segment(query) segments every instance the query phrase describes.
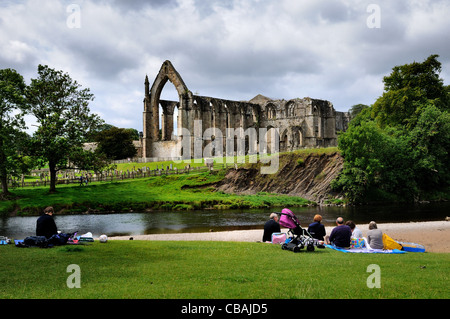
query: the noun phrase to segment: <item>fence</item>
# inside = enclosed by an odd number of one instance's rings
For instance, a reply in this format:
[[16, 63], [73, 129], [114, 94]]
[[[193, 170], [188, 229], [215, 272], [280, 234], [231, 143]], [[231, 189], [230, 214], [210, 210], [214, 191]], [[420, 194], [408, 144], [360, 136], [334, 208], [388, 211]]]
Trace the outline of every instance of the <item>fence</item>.
[[[239, 164], [214, 164], [213, 166], [191, 167], [193, 168], [187, 167], [183, 169], [172, 169], [144, 170], [138, 169], [138, 170], [123, 172], [124, 171], [105, 172], [102, 174], [88, 174], [87, 183], [96, 182], [110, 182], [156, 176], [171, 175], [181, 174], [198, 173], [210, 171], [215, 171], [232, 167], [237, 168]], [[13, 188], [26, 187], [50, 186], [50, 182], [48, 177], [42, 180], [30, 181], [9, 181], [9, 187]], [[78, 177], [64, 178], [58, 178], [56, 182], [57, 185], [66, 184], [86, 184], [86, 179], [83, 175]]]
[[166, 158], [162, 157], [150, 158], [146, 158], [136, 157], [134, 158], [118, 160], [114, 160], [113, 163], [115, 164], [119, 164], [138, 163], [150, 163], [155, 162], [174, 161], [180, 161], [183, 159], [180, 157], [175, 157], [177, 158], [172, 157], [168, 157]]

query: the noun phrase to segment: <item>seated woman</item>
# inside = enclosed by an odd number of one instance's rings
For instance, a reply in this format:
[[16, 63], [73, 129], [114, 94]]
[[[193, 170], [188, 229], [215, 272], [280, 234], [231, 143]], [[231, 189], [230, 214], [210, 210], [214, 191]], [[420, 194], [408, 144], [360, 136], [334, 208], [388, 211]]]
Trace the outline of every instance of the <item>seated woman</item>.
[[377, 225], [375, 221], [371, 221], [368, 226], [369, 230], [367, 234], [367, 237], [368, 243], [372, 249], [382, 249], [384, 248], [383, 241], [383, 234], [381, 230], [377, 229]]
[[324, 226], [325, 225], [321, 224], [322, 218], [322, 216], [317, 214], [318, 215], [315, 215], [313, 220], [314, 222], [309, 225], [308, 230], [312, 237], [319, 240], [324, 240], [324, 236], [326, 235], [326, 231]]
[[355, 223], [352, 221], [350, 220], [345, 223], [347, 225], [351, 228], [352, 232], [352, 237], [355, 238], [363, 238], [363, 235], [361, 231], [358, 227], [356, 227]]

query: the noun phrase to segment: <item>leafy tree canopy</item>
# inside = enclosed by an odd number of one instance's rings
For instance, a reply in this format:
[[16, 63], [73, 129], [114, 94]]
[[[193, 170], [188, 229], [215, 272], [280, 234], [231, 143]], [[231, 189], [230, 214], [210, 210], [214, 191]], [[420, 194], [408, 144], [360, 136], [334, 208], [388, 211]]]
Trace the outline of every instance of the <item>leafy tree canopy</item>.
[[365, 109], [369, 108], [369, 106], [364, 104], [356, 104], [351, 107], [349, 111], [351, 116], [351, 118], [355, 118], [359, 113]]
[[50, 174], [50, 192], [54, 192], [56, 184], [56, 172], [61, 169], [68, 168], [71, 154], [75, 152], [78, 158], [82, 149], [82, 145], [90, 134], [98, 128], [103, 122], [98, 115], [90, 113], [89, 102], [93, 100], [94, 96], [88, 88], [82, 89], [80, 84], [73, 80], [68, 74], [61, 71], [57, 71], [47, 66], [38, 65], [38, 78], [32, 79], [27, 91], [27, 97], [32, 113], [36, 118], [39, 126], [32, 139], [34, 155], [42, 157], [48, 162]]
[[0, 176], [2, 191], [1, 198], [6, 198], [9, 194], [7, 181], [8, 175], [16, 171], [22, 163], [17, 153], [19, 144], [15, 143], [15, 136], [19, 135], [21, 130], [25, 128], [25, 123], [23, 117], [26, 111], [27, 107], [24, 91], [26, 86], [23, 77], [17, 71], [10, 69], [2, 69], [0, 72]]
[[449, 98], [448, 89], [444, 86], [443, 81], [439, 76], [441, 69], [441, 64], [437, 59], [439, 55], [431, 55], [422, 63], [416, 62], [394, 67], [392, 72], [389, 76], [385, 76], [383, 80], [384, 84], [384, 94], [373, 104], [372, 116], [378, 120], [381, 125], [396, 125], [405, 126], [410, 129], [416, 124], [424, 106], [430, 103], [442, 110], [449, 110]]
[[338, 145], [344, 158], [344, 168], [338, 178], [333, 181], [332, 187], [343, 192], [351, 202], [363, 201], [375, 192], [393, 195], [406, 201], [413, 201], [419, 199], [425, 193], [448, 188], [450, 184], [450, 111], [449, 87], [443, 86], [443, 81], [439, 78], [440, 64], [437, 60], [437, 55], [432, 55], [422, 63], [415, 63], [394, 67], [392, 74], [384, 78], [385, 92], [371, 107], [361, 109], [357, 116], [351, 120], [348, 130], [339, 136]]
[[103, 130], [96, 134], [95, 140], [98, 144], [96, 152], [104, 154], [109, 158], [115, 160], [125, 159], [129, 157], [133, 157], [136, 155], [137, 151], [132, 141], [135, 139], [135, 130], [130, 129], [118, 128], [113, 126], [107, 129]]

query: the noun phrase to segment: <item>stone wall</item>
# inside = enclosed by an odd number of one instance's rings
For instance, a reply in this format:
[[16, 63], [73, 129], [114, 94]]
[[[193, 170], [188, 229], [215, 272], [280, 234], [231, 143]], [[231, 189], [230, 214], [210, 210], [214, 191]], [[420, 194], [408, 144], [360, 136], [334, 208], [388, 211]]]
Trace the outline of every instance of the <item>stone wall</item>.
[[[151, 88], [147, 76], [145, 82], [144, 114], [143, 112], [144, 129], [142, 140], [142, 156], [150, 158], [161, 157], [203, 157], [203, 151], [213, 149], [211, 156], [217, 156], [237, 154], [241, 145], [241, 152], [271, 152], [274, 137], [279, 146], [279, 151], [289, 151], [304, 148], [337, 146], [337, 132], [346, 130], [350, 119], [348, 112], [337, 112], [330, 101], [309, 98], [285, 100], [275, 100], [259, 95], [249, 101], [238, 101], [195, 95], [190, 91], [170, 61], [165, 61], [162, 66]], [[160, 99], [161, 92], [168, 81], [176, 87], [179, 101], [168, 101]], [[252, 132], [256, 132], [256, 139], [250, 138]], [[174, 120], [178, 125], [174, 131]], [[242, 135], [243, 132], [250, 133], [246, 136]], [[160, 126], [160, 109], [162, 110]], [[275, 130], [278, 134], [272, 134]]]

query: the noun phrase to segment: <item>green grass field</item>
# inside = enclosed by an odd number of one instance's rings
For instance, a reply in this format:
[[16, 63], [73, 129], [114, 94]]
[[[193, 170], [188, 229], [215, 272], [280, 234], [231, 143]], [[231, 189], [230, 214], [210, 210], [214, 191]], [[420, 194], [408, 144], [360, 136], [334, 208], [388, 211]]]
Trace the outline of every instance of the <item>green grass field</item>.
[[220, 209], [251, 208], [263, 208], [285, 206], [296, 207], [309, 204], [312, 202], [299, 197], [261, 193], [253, 195], [237, 195], [218, 192], [209, 184], [222, 180], [226, 171], [221, 171], [214, 174], [208, 172], [173, 175], [167, 175], [111, 182], [102, 182], [92, 183], [87, 186], [69, 185], [58, 185], [56, 194], [48, 194], [48, 187], [23, 188], [12, 190], [18, 199], [10, 201], [0, 201], [0, 212], [6, 215], [14, 211], [19, 215], [39, 214], [47, 206], [52, 206], [58, 211], [63, 210], [67, 213], [81, 213], [90, 209], [101, 212], [105, 211], [124, 212], [132, 210], [144, 210], [148, 209], [167, 210]]
[[[346, 254], [328, 249], [297, 253], [282, 250], [280, 246], [260, 243], [208, 242], [111, 241], [105, 244], [97, 242], [83, 246], [65, 246], [46, 249], [34, 248], [17, 248], [12, 245], [0, 245], [0, 263], [3, 268], [0, 274], [0, 299], [256, 299], [449, 299], [450, 254], [426, 253], [410, 253], [398, 255], [370, 254]], [[18, 215], [38, 214], [45, 206], [52, 206], [67, 213], [79, 213], [89, 210], [121, 212], [150, 209], [172, 210], [244, 208], [291, 207], [312, 204], [302, 198], [263, 193], [242, 196], [218, 192], [210, 185], [224, 178], [225, 170], [213, 173], [193, 173], [181, 175], [160, 176], [111, 182], [92, 183], [88, 186], [58, 185], [56, 194], [48, 194], [48, 187], [25, 188], [12, 190], [18, 199], [10, 201], [0, 201], [0, 213], [6, 215], [14, 211]], [[70, 289], [66, 284], [72, 273], [67, 271], [69, 265], [79, 265], [81, 289]], [[368, 288], [367, 281], [372, 272], [368, 272], [369, 265], [378, 265], [381, 271], [380, 278], [381, 288]], [[141, 168], [136, 163], [122, 164], [121, 169]], [[310, 151], [298, 151], [301, 157], [309, 155]], [[332, 148], [313, 152], [335, 152]]]
[[[141, 298], [164, 299], [328, 299], [368, 298], [373, 299], [446, 299], [450, 297], [449, 283], [450, 265], [450, 255], [434, 253], [410, 253], [398, 255], [368, 254], [346, 254], [327, 249], [298, 253], [282, 250], [279, 245], [255, 243], [209, 242], [158, 242], [136, 241], [109, 241], [105, 244], [95, 242], [86, 246], [63, 246], [46, 249], [34, 248], [17, 248], [12, 245], [0, 246], [0, 262], [3, 268], [0, 274], [0, 299], [40, 298], [47, 299], [69, 298], [84, 299], [106, 298], [111, 299]], [[373, 264], [379, 265], [381, 288], [368, 288], [367, 281], [372, 273], [367, 271], [368, 266]], [[72, 264], [78, 265], [80, 270], [79, 288], [68, 289], [67, 282], [72, 273], [66, 270]], [[72, 276], [69, 281], [75, 283]]]
[[[148, 168], [152, 170], [163, 167], [165, 170], [167, 166], [173, 165], [172, 168], [183, 169], [188, 165], [192, 168], [202, 167], [206, 166], [204, 159], [198, 159], [194, 160], [170, 161], [149, 162], [145, 163], [132, 162], [128, 162], [117, 164], [115, 169], [120, 172], [125, 172], [139, 169]], [[217, 158], [214, 159], [214, 169], [222, 169], [227, 162], [229, 167], [234, 163], [244, 164], [259, 159], [259, 156], [253, 156], [251, 161], [249, 155], [244, 156], [240, 156]], [[339, 152], [338, 147], [330, 147], [326, 148], [306, 149], [297, 150], [290, 152], [279, 153], [280, 157], [284, 154], [295, 154], [301, 158], [305, 158], [310, 155], [334, 154], [333, 153]], [[39, 180], [39, 176], [24, 175], [24, 182], [33, 182]], [[63, 178], [62, 174], [58, 174], [58, 178]], [[74, 175], [76, 176], [80, 176], [80, 172]], [[48, 169], [48, 166], [43, 167]]]
[[[192, 170], [189, 174], [167, 175], [143, 178], [90, 183], [88, 187], [75, 184], [58, 184], [56, 194], [48, 194], [48, 186], [27, 187], [9, 189], [18, 199], [7, 201], [0, 201], [0, 215], [8, 215], [14, 212], [18, 215], [38, 214], [47, 206], [54, 206], [58, 211], [62, 210], [66, 213], [81, 213], [89, 210], [122, 212], [123, 211], [152, 209], [161, 210], [227, 209], [246, 208], [265, 208], [287, 206], [295, 207], [315, 204], [307, 200], [297, 197], [266, 193], [261, 193], [253, 195], [241, 195], [227, 194], [215, 191], [214, 187], [208, 185], [222, 180], [225, 175], [224, 163], [214, 163], [214, 174], [207, 172], [200, 173]], [[179, 169], [183, 169], [188, 163], [192, 168], [205, 166], [204, 161], [193, 160], [189, 162], [175, 162], [171, 161], [147, 163], [131, 163], [117, 164], [117, 171], [137, 170], [146, 166], [152, 170], [163, 165], [165, 167], [171, 164]], [[338, 148], [321, 148], [317, 149], [308, 149], [289, 152], [300, 159], [313, 155], [332, 154], [338, 152]], [[226, 162], [241, 163], [248, 166], [250, 160], [248, 155], [220, 159]], [[291, 158], [280, 153], [280, 165]], [[253, 167], [258, 168], [260, 163]], [[36, 177], [29, 179], [35, 181]], [[228, 163], [228, 167], [234, 166]]]

